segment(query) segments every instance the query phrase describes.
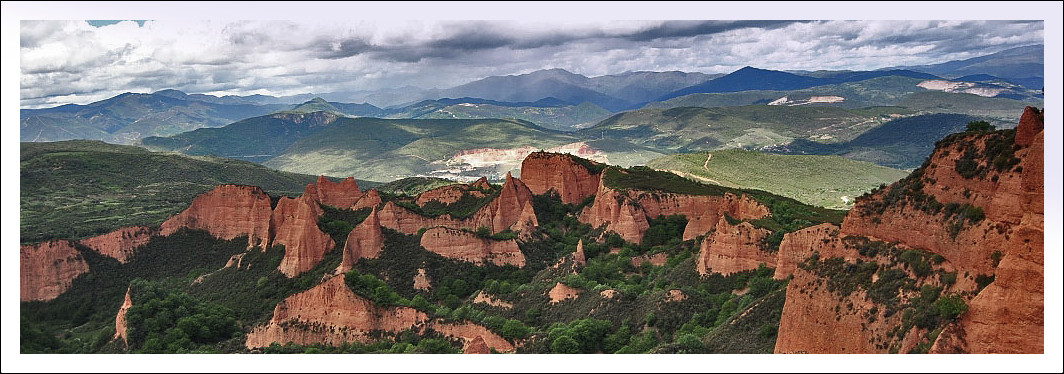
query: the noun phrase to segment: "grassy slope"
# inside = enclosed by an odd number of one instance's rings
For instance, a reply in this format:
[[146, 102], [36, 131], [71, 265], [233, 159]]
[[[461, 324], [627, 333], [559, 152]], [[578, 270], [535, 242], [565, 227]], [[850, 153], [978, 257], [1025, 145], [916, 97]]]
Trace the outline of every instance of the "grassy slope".
[[757, 105], [705, 108], [697, 107], [683, 107], [668, 109], [646, 109], [622, 113], [601, 122], [595, 126], [576, 132], [583, 137], [623, 140], [669, 153], [741, 147], [755, 147], [786, 143], [795, 138], [803, 139], [814, 135], [825, 134], [831, 137], [828, 141], [849, 140], [881, 123], [881, 116], [863, 111], [853, 111], [839, 108], [802, 106], [792, 107]]
[[427, 172], [429, 162], [447, 160], [460, 150], [482, 148], [512, 148], [530, 145], [546, 148], [576, 141], [574, 137], [567, 134], [542, 128], [526, 122], [511, 120], [397, 120], [366, 118], [336, 122], [311, 135], [298, 140], [282, 154], [266, 162], [265, 165], [279, 169], [337, 176], [352, 175], [372, 180], [388, 181]]
[[219, 184], [230, 183], [257, 185], [272, 194], [300, 194], [307, 183], [315, 181], [315, 176], [276, 171], [252, 163], [211, 157], [195, 157], [151, 152], [139, 147], [114, 145], [93, 141], [67, 141], [51, 143], [20, 143], [20, 238], [23, 243], [58, 238], [81, 238], [111, 231], [120, 227], [135, 225], [155, 225], [186, 208], [194, 196], [207, 191]]
[[[889, 184], [908, 174], [903, 171], [869, 163], [851, 160], [839, 156], [777, 155], [741, 150], [722, 150], [720, 151], [670, 155], [650, 161], [647, 165], [652, 168], [679, 172], [697, 179], [732, 187], [758, 189], [792, 198], [805, 203], [835, 209], [849, 209], [855, 197], [882, 184]], [[850, 204], [843, 203], [842, 196], [849, 197]]]

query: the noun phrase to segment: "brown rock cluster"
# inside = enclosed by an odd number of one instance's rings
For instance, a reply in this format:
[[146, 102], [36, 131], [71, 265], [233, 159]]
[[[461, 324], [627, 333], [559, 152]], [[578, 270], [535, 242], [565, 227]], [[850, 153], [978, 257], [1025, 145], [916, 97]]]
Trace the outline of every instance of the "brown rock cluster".
[[[526, 157], [522, 163], [521, 170], [522, 180], [526, 183], [533, 194], [542, 195], [553, 189], [565, 204], [578, 204], [588, 197], [596, 194], [602, 173], [593, 173], [573, 159], [573, 156], [565, 154], [542, 152], [533, 152]], [[592, 161], [587, 162], [597, 164]]]
[[725, 276], [739, 272], [757, 269], [760, 263], [764, 263], [771, 267], [776, 267], [777, 253], [767, 251], [763, 248], [765, 240], [771, 232], [765, 229], [756, 228], [748, 222], [741, 222], [732, 226], [725, 217], [721, 216], [713, 231], [703, 240], [696, 265], [697, 271], [704, 276], [712, 272], [721, 274]]
[[140, 226], [127, 227], [102, 235], [81, 240], [80, 243], [102, 254], [116, 259], [122, 263], [126, 263], [138, 247], [147, 244], [155, 233], [151, 228]]

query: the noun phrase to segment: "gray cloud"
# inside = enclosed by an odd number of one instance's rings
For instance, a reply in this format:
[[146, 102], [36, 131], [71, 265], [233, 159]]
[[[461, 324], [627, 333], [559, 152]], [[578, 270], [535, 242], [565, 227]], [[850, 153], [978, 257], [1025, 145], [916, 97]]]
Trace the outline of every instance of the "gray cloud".
[[637, 71], [675, 70], [723, 74], [747, 65], [771, 69], [874, 69], [891, 66], [929, 64], [987, 54], [1017, 46], [1044, 43], [1042, 21], [739, 21], [650, 21], [551, 23], [489, 21], [300, 23], [284, 21], [196, 22], [149, 21], [142, 26], [127, 22], [95, 28], [82, 21], [23, 21], [20, 26], [21, 98], [22, 107], [88, 102], [127, 91], [148, 92], [171, 88], [193, 93], [292, 95], [296, 93], [352, 92], [408, 86], [447, 88], [492, 75], [520, 74], [546, 68], [560, 68], [590, 76]]

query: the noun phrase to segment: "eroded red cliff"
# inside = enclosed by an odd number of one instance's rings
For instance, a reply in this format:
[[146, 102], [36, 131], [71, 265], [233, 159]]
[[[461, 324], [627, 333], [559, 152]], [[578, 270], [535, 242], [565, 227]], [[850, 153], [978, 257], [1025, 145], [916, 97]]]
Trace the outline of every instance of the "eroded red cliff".
[[269, 244], [272, 211], [270, 197], [258, 187], [237, 185], [221, 185], [210, 191], [195, 198], [189, 208], [165, 221], [161, 226], [161, 235], [168, 236], [182, 228], [203, 229], [219, 239], [228, 240], [244, 235], [248, 235], [248, 248], [259, 247], [265, 249]]
[[71, 242], [64, 240], [59, 240], [30, 245], [21, 245], [20, 250], [20, 301], [46, 301], [54, 299], [67, 290], [71, 285], [74, 279], [83, 274], [89, 272], [89, 266]]
[[348, 235], [343, 251], [342, 262], [337, 270], [340, 272], [350, 271], [360, 258], [377, 258], [383, 248], [384, 240], [377, 212], [374, 207], [369, 216], [362, 222], [357, 225]]
[[421, 246], [430, 251], [448, 258], [480, 264], [488, 262], [501, 266], [510, 264], [522, 268], [525, 264], [525, 256], [520, 250], [515, 239], [499, 240], [478, 237], [476, 234], [462, 230], [443, 227], [437, 227], [425, 231], [421, 238]]
[[155, 233], [151, 228], [140, 226], [133, 227], [125, 227], [115, 231], [105, 234], [81, 240], [81, 244], [91, 248], [97, 252], [116, 259], [122, 263], [126, 263], [138, 247], [148, 244]]
[[[1013, 137], [1010, 131], [957, 134], [940, 141], [927, 163], [907, 178], [860, 200], [847, 216], [838, 232], [825, 224], [786, 235], [780, 249], [776, 279], [794, 275], [789, 284], [775, 352], [843, 353], [860, 352], [904, 352], [929, 343], [931, 353], [1043, 353], [1044, 345], [1044, 139], [1042, 114], [1028, 107]], [[840, 258], [847, 269], [861, 269], [860, 262], [874, 261], [879, 266], [897, 266], [897, 261], [858, 253], [868, 239], [892, 243], [905, 252], [912, 249], [937, 257], [931, 271], [957, 275], [955, 283], [941, 284], [943, 277], [919, 277], [907, 268], [908, 277], [916, 279], [916, 288], [924, 284], [943, 288], [943, 295], [961, 295], [969, 309], [934, 333], [915, 327], [899, 332], [903, 313], [884, 315], [884, 305], [875, 304], [862, 287], [842, 297], [829, 289], [833, 278], [845, 279], [846, 274], [828, 274], [813, 265]], [[901, 308], [919, 295], [910, 291], [901, 294]], [[975, 277], [993, 280], [980, 290]], [[799, 264], [811, 259], [819, 260], [803, 266]], [[870, 287], [881, 287], [874, 279]]]
[[771, 232], [765, 229], [755, 227], [748, 222], [741, 222], [735, 225], [730, 224], [726, 217], [722, 216], [712, 232], [703, 240], [696, 265], [698, 273], [704, 276], [712, 272], [727, 275], [748, 270], [756, 270], [763, 263], [770, 267], [776, 267], [777, 253], [765, 251], [765, 240]]
[[285, 255], [278, 268], [284, 274], [289, 277], [293, 277], [306, 271], [317, 265], [328, 251], [332, 250], [335, 245], [333, 239], [319, 229], [317, 224], [318, 216], [323, 212], [317, 202], [307, 195], [295, 199], [284, 197], [280, 199], [270, 221], [270, 228], [274, 233], [273, 244], [285, 246]]
[[316, 183], [308, 185], [307, 192], [315, 196], [315, 200], [322, 204], [344, 209], [352, 207], [362, 198], [363, 194], [358, 185], [356, 180], [352, 177], [347, 178], [338, 183], [332, 182], [323, 176], [319, 176]]
[[[594, 173], [577, 161], [571, 155], [545, 152], [533, 152], [523, 160], [521, 168], [521, 177], [533, 194], [542, 195], [553, 189], [558, 194], [562, 202], [568, 204], [579, 204], [585, 199], [595, 194], [598, 188], [601, 172]], [[591, 166], [601, 165], [593, 161], [585, 161]]]

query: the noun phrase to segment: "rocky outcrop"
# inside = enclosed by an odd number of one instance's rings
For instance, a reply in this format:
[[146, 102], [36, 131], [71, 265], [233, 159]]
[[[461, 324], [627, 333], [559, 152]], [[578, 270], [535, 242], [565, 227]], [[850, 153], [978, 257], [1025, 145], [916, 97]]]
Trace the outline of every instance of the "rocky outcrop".
[[376, 331], [396, 333], [415, 326], [422, 326], [429, 321], [427, 315], [412, 308], [404, 307], [378, 307], [369, 300], [356, 294], [346, 286], [344, 275], [337, 275], [307, 291], [288, 297], [276, 306], [272, 318], [266, 325], [257, 327], [247, 335], [245, 346], [250, 349], [265, 347], [274, 342], [282, 344], [289, 342], [302, 345], [321, 344], [337, 346], [349, 342], [370, 342], [374, 340], [369, 333]]
[[484, 291], [480, 291], [474, 299], [473, 302], [476, 303], [481, 303], [501, 308], [509, 309], [513, 309], [513, 304], [508, 302], [503, 301], [485, 293]]
[[555, 304], [568, 299], [574, 299], [579, 296], [580, 290], [565, 285], [558, 281], [555, 286], [549, 291], [548, 295], [550, 299], [550, 303]]
[[381, 225], [408, 234], [416, 234], [420, 229], [441, 226], [474, 230], [480, 227], [487, 227], [494, 233], [509, 230], [526, 234], [539, 225], [532, 204], [532, 195], [528, 188], [522, 181], [507, 174], [505, 181], [498, 196], [467, 219], [458, 219], [446, 214], [438, 217], [428, 217], [417, 214], [390, 201], [386, 203], [379, 213]]
[[677, 302], [681, 302], [688, 299], [688, 297], [682, 290], [678, 289], [672, 289], [668, 290], [665, 296], [664, 301], [668, 303]]
[[941, 334], [932, 349], [933, 353], [965, 352], [970, 353], [1040, 353], [1044, 352], [1044, 184], [1044, 134], [1041, 130], [1042, 116], [1028, 108], [1017, 130], [1017, 144], [1023, 145], [1033, 128], [1039, 130], [1030, 141], [1027, 155], [1022, 163], [1023, 171], [1021, 177], [1020, 209], [1024, 212], [1005, 249], [1004, 255], [995, 271], [995, 279], [971, 300], [969, 311], [956, 323]]
[[664, 252], [660, 252], [649, 255], [645, 254], [640, 256], [633, 257], [631, 260], [632, 265], [637, 268], [641, 267], [643, 263], [649, 263], [655, 266], [661, 266], [666, 264], [668, 259], [668, 254]]
[[438, 227], [427, 230], [421, 237], [421, 246], [430, 251], [448, 258], [480, 264], [489, 262], [499, 266], [510, 265], [521, 267], [525, 266], [525, 256], [520, 250], [515, 239], [503, 240], [496, 240], [478, 237], [476, 234], [462, 230], [443, 227]]
[[582, 239], [578, 241], [577, 247], [573, 255], [574, 259], [574, 263], [578, 266], [586, 266], [586, 258]]
[[387, 307], [377, 306], [371, 301], [356, 294], [347, 287], [344, 275], [337, 275], [306, 291], [290, 296], [276, 306], [272, 317], [267, 324], [255, 328], [247, 336], [245, 346], [249, 349], [265, 347], [275, 342], [282, 344], [289, 342], [302, 345], [320, 344], [336, 346], [351, 342], [373, 342], [377, 333], [397, 333], [410, 329], [420, 332], [432, 329], [448, 337], [463, 340], [467, 346], [479, 337], [489, 349], [494, 349], [499, 352], [511, 352], [515, 349], [509, 342], [482, 326], [471, 323], [450, 323], [431, 319], [424, 313], [410, 307]]
[[[822, 259], [841, 258], [848, 264], [864, 258], [846, 242], [852, 237], [891, 242], [904, 250], [911, 247], [940, 257], [941, 264], [934, 267], [958, 274], [956, 283], [946, 289], [953, 294], [964, 295], [969, 310], [943, 328], [931, 346], [931, 353], [1043, 353], [1044, 345], [1044, 134], [1041, 113], [1028, 107], [1015, 133], [1014, 146], [993, 157], [987, 156], [990, 145], [1009, 147], [1008, 132], [957, 134], [939, 143], [927, 162], [906, 179], [859, 200], [837, 231], [830, 225], [822, 225], [787, 234], [782, 242], [775, 277], [780, 280], [791, 274], [775, 352], [841, 353], [908, 352], [929, 333], [915, 327], [907, 331], [890, 331], [901, 325], [900, 313], [868, 318], [882, 308], [870, 301], [863, 287], [843, 298], [825, 288], [825, 278], [797, 266], [815, 253]], [[971, 277], [992, 276], [993, 281], [980, 291]], [[946, 212], [949, 207], [970, 207], [959, 218]], [[1006, 164], [1010, 155], [1020, 161], [1015, 167]], [[977, 172], [962, 175], [961, 166]], [[880, 257], [879, 266], [889, 264]]]
[[128, 339], [126, 321], [126, 316], [128, 309], [132, 307], [132, 303], [130, 295], [130, 290], [127, 286], [127, 291], [125, 294], [124, 300], [116, 316], [115, 323], [115, 330], [116, 332], [112, 340], [116, 340], [121, 339], [124, 345], [128, 347]]
[[771, 232], [765, 229], [756, 228], [748, 222], [741, 222], [735, 225], [730, 224], [727, 218], [722, 216], [714, 229], [702, 243], [696, 267], [700, 275], [705, 276], [712, 272], [727, 276], [735, 273], [750, 270], [756, 270], [763, 263], [770, 267], [776, 267], [777, 252], [768, 252], [763, 249], [765, 240]]
[[316, 183], [308, 184], [305, 194], [309, 194], [314, 196], [315, 200], [322, 204], [344, 209], [354, 207], [357, 202], [362, 198], [363, 194], [358, 185], [356, 180], [352, 177], [348, 177], [339, 183], [332, 182], [323, 176], [319, 176]]
[[284, 197], [280, 199], [270, 221], [270, 228], [275, 234], [273, 240], [274, 245], [285, 245], [285, 255], [279, 266], [279, 270], [288, 277], [294, 277], [314, 267], [335, 245], [333, 239], [319, 229], [317, 224], [318, 217], [323, 212], [317, 202], [307, 194], [295, 199]]
[[161, 226], [160, 234], [167, 237], [182, 228], [187, 228], [205, 230], [213, 236], [225, 240], [230, 240], [239, 236], [248, 235], [248, 248], [259, 247], [265, 249], [269, 244], [272, 211], [270, 197], [258, 187], [237, 185], [221, 185], [210, 191], [195, 198], [189, 208], [165, 221]]
[[463, 354], [489, 354], [490, 350], [484, 340], [482, 336], [478, 336], [463, 347]]
[[593, 204], [582, 211], [579, 217], [580, 221], [598, 227], [605, 225], [605, 230], [615, 232], [627, 241], [640, 243], [649, 227], [648, 219], [672, 215], [683, 215], [689, 220], [683, 235], [684, 240], [694, 239], [712, 230], [725, 213], [736, 219], [749, 220], [761, 218], [770, 214], [768, 208], [746, 195], [737, 196], [727, 192], [723, 196], [691, 195], [633, 190], [621, 191], [606, 186], [604, 181], [600, 181]]
[[839, 227], [830, 223], [825, 223], [785, 234], [778, 251], [774, 275], [774, 279], [781, 280], [787, 278], [797, 270], [798, 265], [814, 253], [819, 253], [823, 258], [839, 257], [851, 262], [856, 259], [856, 254], [851, 251], [846, 251], [839, 235]]
[[376, 189], [371, 189], [362, 195], [351, 209], [356, 210], [367, 208], [378, 208], [383, 201], [379, 193]]
[[[544, 152], [533, 152], [526, 157], [522, 163], [521, 170], [522, 179], [526, 183], [533, 194], [538, 195], [544, 194], [553, 189], [565, 204], [578, 204], [587, 198], [595, 194], [598, 188], [601, 172], [593, 173], [586, 167], [575, 160], [572, 155]], [[593, 165], [599, 165], [592, 161], [585, 161]]]
[[418, 274], [414, 276], [413, 283], [413, 288], [419, 290], [427, 290], [431, 289], [431, 280], [426, 273], [426, 268], [418, 268]]
[[482, 177], [472, 184], [466, 184], [460, 183], [443, 186], [430, 190], [424, 192], [418, 195], [415, 202], [418, 206], [423, 206], [430, 201], [436, 201], [445, 205], [454, 203], [460, 200], [464, 195], [468, 194], [477, 198], [481, 198], [486, 196], [485, 192], [490, 192], [492, 188], [485, 178]]
[[101, 254], [117, 259], [120, 263], [126, 263], [138, 247], [142, 246], [150, 242], [151, 238], [155, 233], [151, 228], [140, 226], [127, 227], [102, 235], [81, 240], [80, 244], [84, 245], [90, 248]]
[[89, 272], [89, 266], [80, 253], [71, 242], [64, 240], [59, 240], [30, 245], [21, 245], [20, 250], [20, 301], [46, 301], [54, 299], [67, 290], [71, 285], [74, 279], [83, 274]]
[[348, 235], [343, 251], [342, 261], [337, 270], [339, 272], [345, 272], [350, 271], [360, 258], [377, 258], [383, 248], [384, 240], [376, 208], [373, 208], [369, 216], [362, 222], [357, 225]]

